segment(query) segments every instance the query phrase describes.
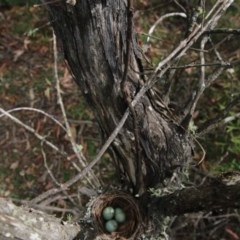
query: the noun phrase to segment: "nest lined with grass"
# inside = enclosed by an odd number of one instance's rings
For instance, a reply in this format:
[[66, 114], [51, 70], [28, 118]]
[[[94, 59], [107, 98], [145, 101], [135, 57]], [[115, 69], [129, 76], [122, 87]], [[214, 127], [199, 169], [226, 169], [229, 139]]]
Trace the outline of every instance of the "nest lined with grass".
[[[142, 224], [142, 217], [140, 212], [139, 207], [134, 198], [129, 194], [122, 191], [112, 191], [100, 195], [95, 199], [92, 205], [92, 216], [95, 224], [100, 233], [109, 235], [113, 237], [121, 237], [129, 239], [136, 237], [139, 233], [140, 227], [141, 222]], [[111, 233], [107, 232], [105, 226], [106, 220], [103, 218], [102, 213], [105, 208], [109, 206], [115, 208], [121, 208], [126, 215], [126, 220], [118, 226], [117, 230]]]

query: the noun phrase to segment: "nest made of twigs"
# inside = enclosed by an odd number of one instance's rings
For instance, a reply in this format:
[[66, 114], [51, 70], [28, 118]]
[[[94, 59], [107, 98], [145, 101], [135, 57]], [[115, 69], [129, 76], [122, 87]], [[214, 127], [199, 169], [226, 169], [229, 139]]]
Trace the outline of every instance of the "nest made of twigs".
[[[98, 228], [99, 232], [110, 235], [113, 237], [121, 237], [129, 239], [135, 237], [139, 232], [141, 222], [142, 224], [142, 219], [140, 211], [137, 203], [133, 197], [129, 194], [122, 191], [112, 191], [100, 195], [95, 199], [92, 205], [92, 216], [97, 228]], [[126, 216], [126, 220], [124, 223], [120, 224], [116, 232], [108, 233], [105, 229], [105, 220], [103, 219], [102, 212], [104, 208], [109, 206], [116, 208], [121, 208], [125, 212]]]

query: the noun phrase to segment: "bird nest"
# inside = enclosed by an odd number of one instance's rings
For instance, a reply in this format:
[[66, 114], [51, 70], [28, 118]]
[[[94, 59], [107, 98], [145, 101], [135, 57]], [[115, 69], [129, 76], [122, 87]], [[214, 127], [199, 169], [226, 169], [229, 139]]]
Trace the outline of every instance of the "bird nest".
[[[113, 192], [109, 192], [99, 195], [94, 201], [92, 205], [92, 216], [95, 224], [100, 233], [110, 235], [114, 239], [118, 237], [121, 237], [129, 239], [134, 238], [138, 235], [140, 229], [140, 225], [142, 222], [142, 217], [137, 203], [133, 197], [129, 194], [121, 191], [115, 191]], [[110, 233], [105, 229], [106, 220], [104, 219], [102, 214], [104, 209], [109, 206], [115, 208], [121, 208], [126, 215], [126, 220], [118, 226], [117, 230]]]

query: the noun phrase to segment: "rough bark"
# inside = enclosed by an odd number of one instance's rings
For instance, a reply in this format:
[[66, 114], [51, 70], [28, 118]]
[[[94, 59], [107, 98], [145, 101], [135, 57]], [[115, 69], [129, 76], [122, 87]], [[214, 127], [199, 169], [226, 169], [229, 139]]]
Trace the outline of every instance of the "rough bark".
[[[48, 4], [48, 11], [51, 17], [52, 25], [57, 36], [61, 43], [64, 55], [76, 81], [81, 89], [84, 96], [92, 108], [103, 134], [105, 140], [116, 127], [128, 106], [127, 102], [133, 99], [145, 81], [143, 77], [140, 59], [140, 53], [137, 46], [134, 31], [128, 34], [129, 24], [128, 20], [129, 12], [127, 0], [109, 1], [100, 1], [89, 0], [85, 1], [77, 1], [74, 6], [62, 2], [57, 4]], [[173, 120], [166, 103], [163, 102], [161, 107], [155, 107], [153, 96], [149, 91], [139, 101], [124, 126], [111, 146], [118, 172], [125, 184], [134, 189], [134, 194], [142, 195], [148, 188], [160, 183], [167, 177], [171, 177], [173, 172], [185, 167], [186, 163], [191, 159], [191, 145], [186, 132]], [[125, 89], [124, 94], [121, 86], [124, 76], [126, 57], [129, 53], [129, 58]], [[129, 40], [132, 47], [127, 52]], [[138, 140], [140, 144], [136, 148]]]
[[55, 217], [39, 211], [25, 207], [18, 207], [6, 199], [0, 198], [0, 239], [14, 239], [35, 240], [39, 239], [44, 240], [70, 240], [74, 238], [80, 230], [80, 228], [77, 224], [64, 222], [59, 219]]
[[176, 191], [169, 195], [163, 197], [157, 198], [152, 198], [151, 210], [157, 212], [161, 215], [171, 216], [172, 215], [181, 215], [187, 213], [192, 213], [202, 211], [210, 211], [222, 209], [233, 208], [240, 208], [240, 184], [227, 185], [220, 181], [215, 180], [197, 187], [184, 188], [184, 189]]

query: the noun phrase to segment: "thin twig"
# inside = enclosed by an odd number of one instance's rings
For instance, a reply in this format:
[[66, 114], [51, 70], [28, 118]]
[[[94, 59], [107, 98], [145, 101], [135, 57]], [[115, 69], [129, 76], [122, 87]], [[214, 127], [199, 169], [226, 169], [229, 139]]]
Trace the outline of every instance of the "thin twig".
[[41, 152], [43, 157], [44, 163], [44, 167], [46, 168], [49, 175], [53, 181], [56, 185], [57, 186], [58, 186], [59, 188], [60, 184], [55, 177], [50, 168], [48, 165], [45, 152], [43, 148], [43, 141], [41, 144]]
[[231, 68], [235, 65], [239, 64], [240, 62], [240, 60], [236, 60], [238, 61], [228, 62], [217, 62], [201, 64], [202, 63], [196, 64], [188, 64], [180, 66], [174, 66], [169, 68], [172, 69], [181, 69], [194, 68], [198, 68], [204, 66], [204, 67], [221, 66], [225, 68]]
[[209, 87], [219, 76], [223, 71], [225, 69], [224, 67], [220, 67], [216, 69], [213, 71], [214, 72], [210, 74], [206, 80], [206, 87]]
[[204, 124], [205, 126], [201, 128], [197, 134], [197, 137], [201, 137], [217, 128], [218, 127], [222, 125], [226, 124], [235, 120], [239, 118], [240, 118], [240, 113], [237, 113], [237, 114], [223, 118], [221, 117], [223, 116], [218, 116], [218, 117], [208, 121], [208, 123]]
[[209, 36], [209, 41], [211, 44], [214, 52], [219, 61], [223, 64], [227, 64], [225, 62], [218, 51], [211, 38]]
[[204, 34], [232, 34], [236, 35], [234, 34], [239, 35], [240, 33], [240, 29], [234, 29], [226, 28], [228, 29], [222, 28], [220, 29], [214, 29], [207, 31], [204, 32]]
[[200, 97], [204, 91], [206, 87], [205, 78], [205, 56], [204, 58], [205, 50], [204, 52], [205, 44], [206, 44], [208, 40], [208, 36], [205, 36], [201, 41], [200, 61], [201, 63], [201, 73], [198, 85], [198, 89], [197, 90], [194, 94], [193, 101], [192, 99], [190, 107], [185, 114], [192, 116], [193, 113], [197, 105], [197, 103]]
[[1, 111], [2, 115], [0, 115], [0, 117], [6, 116], [12, 120], [12, 121], [21, 126], [25, 129], [31, 133], [37, 138], [48, 146], [50, 147], [57, 152], [64, 156], [68, 158], [67, 153], [61, 150], [55, 145], [47, 140], [46, 137], [44, 137], [39, 134], [31, 127], [23, 123], [23, 122], [6, 111], [4, 109], [0, 108], [0, 113]]
[[187, 17], [185, 13], [177, 12], [173, 12], [175, 13], [169, 13], [164, 15], [157, 20], [151, 27], [148, 32], [148, 34], [143, 34], [147, 36], [148, 36], [146, 42], [143, 46], [142, 48], [144, 53], [146, 52], [149, 47], [149, 43], [151, 39], [152, 38], [156, 38], [157, 40], [157, 37], [152, 36], [153, 33], [157, 26], [165, 19], [171, 17], [179, 16], [185, 18]]
[[[56, 86], [58, 102], [60, 106], [65, 125], [67, 130], [67, 134], [70, 140], [73, 150], [77, 157], [82, 167], [86, 167], [86, 163], [87, 164], [82, 157], [79, 148], [79, 146], [77, 145], [72, 133], [70, 125], [67, 118], [65, 109], [62, 98], [61, 91], [60, 82], [58, 74], [58, 63], [57, 65], [58, 58], [57, 43], [56, 36], [53, 31], [53, 42], [54, 62], [54, 74], [56, 82]], [[99, 188], [101, 185], [98, 179], [91, 169], [89, 169], [89, 174], [88, 174], [90, 177], [91, 178], [87, 177], [88, 182], [95, 188]], [[78, 171], [81, 169], [77, 168]], [[75, 167], [76, 167], [76, 165], [72, 165]]]
[[[30, 107], [19, 107], [21, 108], [16, 108], [9, 110], [6, 111], [9, 113], [10, 113], [18, 111], [31, 111], [40, 113], [49, 118], [53, 121], [58, 125], [66, 132], [66, 128], [53, 116], [49, 114], [42, 110]], [[0, 118], [5, 115], [3, 113], [1, 116], [0, 114]]]
[[[43, 144], [41, 142], [42, 147], [41, 145], [41, 150], [44, 161], [44, 167], [46, 168], [48, 173], [53, 181], [57, 187], [60, 187], [61, 185], [55, 177], [53, 173], [48, 165], [46, 156], [45, 152], [43, 148]], [[71, 201], [73, 205], [77, 206], [77, 204], [71, 196], [65, 191], [63, 191], [64, 195], [70, 200], [68, 201]], [[40, 202], [42, 203], [38, 203], [42, 205], [44, 203]], [[50, 199], [52, 200], [52, 196]], [[46, 199], [45, 202], [47, 201]]]
[[197, 137], [201, 137], [202, 136], [223, 124], [225, 124], [236, 119], [240, 117], [240, 113], [238, 113], [232, 116], [228, 116], [229, 113], [232, 108], [240, 104], [240, 95], [230, 102], [220, 114], [214, 118], [209, 120], [200, 126], [197, 131], [196, 134]]
[[68, 197], [74, 198], [72, 197], [77, 197], [77, 194], [70, 195], [64, 196], [61, 194], [59, 194], [53, 197], [50, 197], [40, 203], [40, 204], [42, 207], [51, 205], [51, 204], [60, 200], [64, 200], [70, 198]]
[[52, 4], [57, 3], [63, 1], [61, 0], [51, 0], [53, 1], [44, 2], [40, 4], [34, 4], [33, 7], [42, 7], [43, 6]]
[[[66, 114], [65, 108], [63, 102], [61, 94], [60, 79], [59, 81], [58, 71], [57, 60], [58, 62], [57, 44], [56, 37], [53, 31], [53, 44], [54, 62], [54, 74], [56, 82], [56, 87], [57, 93], [58, 103], [60, 106], [60, 107], [65, 125], [67, 130], [67, 134], [69, 138], [74, 151], [80, 161], [81, 159], [81, 157], [79, 153], [79, 149], [77, 148], [76, 143], [73, 137], [70, 125], [69, 124]], [[85, 163], [82, 162], [81, 163], [84, 167]]]
[[177, 12], [172, 12], [174, 13], [169, 13], [162, 16], [155, 22], [149, 30], [148, 33], [148, 37], [146, 41], [147, 43], [149, 42], [152, 35], [152, 34], [156, 28], [161, 22], [167, 18], [179, 16], [185, 18], [187, 17], [185, 13]]
[[33, 199], [29, 201], [29, 206], [33, 206], [40, 203], [50, 197], [54, 196], [54, 195], [63, 191], [67, 190], [67, 186], [65, 189], [62, 185], [58, 188], [53, 188], [39, 195]]
[[60, 212], [64, 213], [68, 212], [74, 214], [74, 215], [77, 214], [75, 209], [74, 211], [71, 207], [71, 209], [63, 208], [58, 207], [48, 206], [34, 205], [33, 207], [36, 209], [44, 211]]

